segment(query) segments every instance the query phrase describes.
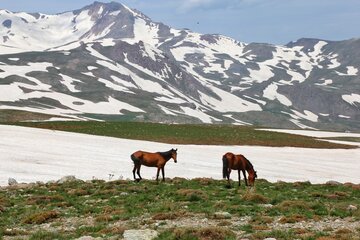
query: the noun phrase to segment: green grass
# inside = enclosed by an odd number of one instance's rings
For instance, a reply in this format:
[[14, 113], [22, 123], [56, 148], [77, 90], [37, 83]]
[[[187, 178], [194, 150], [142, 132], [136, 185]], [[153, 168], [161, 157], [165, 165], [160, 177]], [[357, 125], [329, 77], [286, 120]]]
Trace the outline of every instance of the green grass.
[[335, 140], [343, 141], [356, 142], [360, 142], [360, 138], [358, 137], [333, 137], [331, 138], [324, 138], [322, 139]]
[[31, 112], [20, 110], [4, 110], [0, 109], [0, 122], [16, 122], [32, 120], [42, 121], [47, 120], [53, 117], [60, 117], [58, 116], [50, 115], [46, 114]]
[[[196, 179], [190, 180], [175, 178], [162, 182], [145, 180], [138, 183], [132, 181], [122, 180], [108, 182], [97, 180], [86, 182], [79, 181], [61, 184], [51, 183], [46, 184], [30, 185], [21, 188], [9, 187], [0, 189], [0, 236], [24, 236], [31, 239], [71, 239], [86, 235], [97, 237], [104, 237], [119, 236], [127, 229], [141, 228], [145, 225], [149, 228], [158, 230], [160, 234], [157, 240], [166, 239], [215, 239], [210, 237], [223, 236], [223, 239], [235, 239], [236, 234], [250, 235], [252, 239], [262, 239], [266, 237], [275, 237], [279, 239], [316, 239], [302, 237], [300, 232], [290, 231], [273, 230], [270, 225], [278, 219], [284, 219], [284, 223], [291, 223], [301, 220], [310, 221], [314, 220], [319, 221], [330, 217], [342, 219], [360, 220], [360, 210], [353, 212], [346, 209], [349, 204], [360, 207], [360, 191], [357, 185], [350, 184], [335, 186], [307, 183], [270, 183], [261, 179], [256, 182], [256, 189], [250, 190], [244, 187], [226, 188], [226, 182], [221, 180], [205, 179]], [[215, 226], [208, 225], [200, 227], [193, 226], [169, 227], [167, 221], [178, 223], [185, 219], [193, 219], [197, 223], [206, 218], [214, 222]], [[218, 219], [214, 213], [221, 211], [231, 213], [231, 219]], [[243, 217], [250, 217], [249, 222], [237, 227], [232, 221]], [[323, 236], [315, 230], [305, 230], [311, 232], [313, 236]], [[331, 235], [339, 234], [335, 230], [326, 234]], [[44, 225], [48, 225], [47, 229], [38, 228]]]
[[152, 123], [130, 122], [36, 122], [25, 122], [21, 123], [11, 123], [16, 125], [66, 131], [89, 134], [121, 138], [143, 140], [154, 141], [175, 144], [198, 144], [221, 145], [248, 145], [271, 146], [284, 146], [313, 148], [355, 148], [354, 146], [344, 145], [320, 141], [310, 137], [258, 130], [252, 127], [237, 126], [229, 125], [173, 125]]

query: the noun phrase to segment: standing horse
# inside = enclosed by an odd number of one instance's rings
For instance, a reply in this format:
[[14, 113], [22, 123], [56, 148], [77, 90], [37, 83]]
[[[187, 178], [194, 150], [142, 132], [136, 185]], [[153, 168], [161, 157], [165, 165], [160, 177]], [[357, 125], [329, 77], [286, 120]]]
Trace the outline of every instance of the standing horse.
[[230, 186], [230, 174], [232, 169], [234, 170], [238, 170], [238, 175], [239, 185], [240, 187], [240, 170], [241, 172], [242, 170], [245, 181], [245, 185], [248, 186], [248, 184], [245, 172], [246, 170], [248, 173], [249, 182], [250, 186], [254, 186], [255, 178], [257, 178], [257, 174], [252, 165], [251, 162], [242, 155], [236, 155], [230, 152], [229, 152], [224, 155], [223, 156], [222, 161], [223, 159], [223, 178], [227, 178], [229, 186]]
[[[142, 178], [140, 175], [140, 169], [141, 165], [147, 166], [150, 167], [157, 167], [157, 174], [156, 178], [157, 182], [158, 180], [160, 170], [161, 168], [162, 172], [163, 181], [165, 181], [165, 178], [164, 167], [168, 160], [172, 159], [173, 157], [175, 164], [177, 161], [177, 149], [172, 149], [170, 150], [165, 152], [161, 152], [151, 153], [139, 150], [139, 151], [134, 152], [131, 156], [132, 161], [134, 162], [134, 166], [133, 171], [134, 180], [140, 181]], [[135, 171], [139, 177], [139, 179], [136, 179], [135, 175]]]

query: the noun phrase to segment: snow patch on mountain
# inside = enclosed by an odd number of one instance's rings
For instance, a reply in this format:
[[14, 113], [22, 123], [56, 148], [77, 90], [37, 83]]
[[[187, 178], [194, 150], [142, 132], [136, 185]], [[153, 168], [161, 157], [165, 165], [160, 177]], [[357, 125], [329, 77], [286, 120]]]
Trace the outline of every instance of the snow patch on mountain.
[[66, 75], [60, 74], [58, 75], [62, 77], [62, 83], [70, 90], [68, 91], [75, 92], [81, 92], [81, 91], [76, 89], [75, 87], [76, 87], [74, 83], [81, 83], [81, 81], [68, 76]]
[[355, 105], [356, 103], [360, 103], [360, 96], [359, 94], [351, 93], [353, 94], [343, 95], [342, 94], [342, 99], [352, 105]]
[[187, 107], [185, 107], [181, 106], [180, 108], [182, 109], [183, 113], [189, 116], [192, 116], [199, 119], [204, 123], [213, 123], [213, 119], [214, 120], [216, 121], [220, 119], [217, 119], [215, 118], [210, 116], [202, 111], [198, 109], [194, 109]]
[[263, 94], [264, 97], [270, 100], [277, 100], [282, 104], [286, 106], [291, 106], [292, 104], [292, 102], [285, 96], [277, 92], [278, 88], [277, 84], [273, 83], [269, 85], [268, 85], [266, 89], [264, 89]]
[[225, 91], [215, 87], [210, 87], [211, 90], [220, 97], [220, 100], [214, 98], [199, 91], [201, 102], [205, 105], [220, 112], [238, 112], [257, 111], [261, 111], [261, 107], [258, 104], [247, 101], [237, 96]]

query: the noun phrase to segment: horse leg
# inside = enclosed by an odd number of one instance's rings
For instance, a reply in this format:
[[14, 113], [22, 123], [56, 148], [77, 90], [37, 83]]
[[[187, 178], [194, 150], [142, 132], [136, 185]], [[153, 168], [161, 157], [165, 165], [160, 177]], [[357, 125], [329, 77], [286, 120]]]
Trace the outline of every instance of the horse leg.
[[244, 177], [246, 187], [247, 186], [248, 186], [246, 175], [245, 170], [242, 170]]
[[164, 167], [161, 168], [162, 172], [163, 181], [165, 181]]
[[156, 181], [158, 181], [159, 174], [160, 170], [160, 167], [158, 167], [157, 170]]
[[240, 186], [241, 175], [240, 174], [240, 170], [238, 170], [238, 181], [239, 181], [238, 185]]
[[134, 180], [136, 180], [136, 178], [135, 174], [137, 166], [134, 164], [133, 173]]
[[232, 169], [228, 168], [227, 177], [229, 187], [231, 185], [230, 182], [230, 176], [231, 170]]
[[141, 165], [139, 164], [137, 168], [137, 176], [138, 174], [140, 181], [142, 178], [140, 174], [140, 169]]

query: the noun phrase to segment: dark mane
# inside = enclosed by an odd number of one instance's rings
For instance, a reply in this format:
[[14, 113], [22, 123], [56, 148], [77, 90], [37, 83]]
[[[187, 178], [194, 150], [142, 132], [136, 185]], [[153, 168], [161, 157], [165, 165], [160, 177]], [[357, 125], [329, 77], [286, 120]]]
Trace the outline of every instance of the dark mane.
[[165, 152], [158, 152], [159, 154], [167, 160], [168, 160], [172, 157], [172, 153], [173, 149], [170, 150]]
[[244, 157], [246, 159], [247, 163], [246, 165], [248, 166], [245, 166], [249, 169], [253, 169], [253, 165], [251, 163], [248, 159]]

